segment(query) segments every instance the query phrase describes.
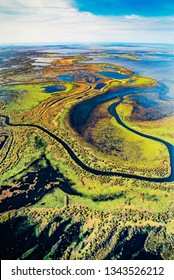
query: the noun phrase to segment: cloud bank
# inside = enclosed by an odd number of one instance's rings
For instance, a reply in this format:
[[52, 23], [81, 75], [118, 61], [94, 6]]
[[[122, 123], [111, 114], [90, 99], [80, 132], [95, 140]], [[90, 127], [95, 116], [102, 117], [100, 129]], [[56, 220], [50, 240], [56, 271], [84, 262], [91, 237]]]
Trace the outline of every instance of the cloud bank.
[[8, 44], [9, 43], [61, 43], [65, 42], [69, 43], [78, 42], [140, 42], [174, 43], [174, 36], [173, 32], [174, 22], [174, 17], [170, 16], [166, 17], [143, 17], [135, 14], [120, 16], [109, 16], [95, 15], [89, 12], [85, 12], [79, 11], [74, 0], [0, 0], [0, 43]]

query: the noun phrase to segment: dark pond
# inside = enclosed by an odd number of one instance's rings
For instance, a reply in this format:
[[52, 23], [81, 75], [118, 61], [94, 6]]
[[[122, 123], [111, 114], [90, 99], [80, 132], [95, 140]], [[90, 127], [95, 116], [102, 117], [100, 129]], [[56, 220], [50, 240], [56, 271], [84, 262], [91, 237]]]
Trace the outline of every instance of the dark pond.
[[2, 100], [7, 98], [9, 94], [6, 90], [0, 90], [0, 99], [2, 99]]
[[[116, 98], [117, 97], [125, 96], [129, 94], [138, 93], [140, 92], [140, 89], [132, 88], [122, 88], [114, 89], [114, 88], [109, 90], [103, 94], [99, 96], [97, 96], [78, 104], [72, 109], [70, 118], [72, 126], [75, 126], [76, 128], [79, 126], [83, 125], [89, 117], [89, 116], [96, 106], [103, 103]], [[152, 89], [146, 89], [141, 89], [141, 92], [148, 92], [148, 91], [152, 92]]]
[[47, 93], [51, 93], [58, 92], [66, 90], [66, 86], [62, 85], [52, 85], [50, 86], [46, 86], [44, 87], [44, 91], [42, 92]]
[[89, 83], [93, 83], [97, 82], [102, 79], [101, 78], [93, 74], [86, 72], [88, 71], [83, 71], [79, 73], [76, 73], [77, 75], [75, 78], [75, 72], [72, 71], [64, 75], [59, 75], [58, 74], [57, 79], [63, 82], [75, 82], [76, 79], [80, 80], [82, 79], [86, 79], [86, 82]]
[[98, 74], [101, 74], [99, 75], [104, 76], [111, 79], [126, 79], [132, 77], [129, 75], [127, 75], [115, 72], [111, 72], [101, 71], [103, 72], [98, 72]]
[[3, 140], [1, 141], [0, 139], [0, 151], [2, 149], [5, 143], [8, 138], [8, 137], [9, 136], [5, 135]]
[[93, 74], [91, 74], [86, 77], [86, 81], [87, 83], [91, 83], [94, 82], [94, 83], [99, 81], [100, 79], [101, 81], [101, 78]]
[[103, 88], [106, 84], [104, 83], [100, 83], [96, 85], [95, 89], [99, 90]]
[[101, 80], [101, 78], [85, 70], [86, 71], [82, 71], [78, 73], [78, 77], [77, 78], [78, 80], [85, 79], [87, 83], [94, 83], [100, 80]]
[[[155, 106], [159, 107], [158, 101], [152, 100], [159, 95], [161, 100], [161, 95], [164, 94], [163, 91], [163, 85], [159, 84], [156, 87], [152, 88], [127, 88], [122, 87], [118, 88], [113, 88], [109, 90], [103, 94], [99, 95], [78, 104], [72, 109], [70, 118], [72, 126], [75, 126], [78, 131], [78, 126], [80, 126], [84, 124], [89, 117], [92, 111], [99, 105], [103, 103], [114, 99], [118, 97], [118, 96], [121, 97], [134, 94], [134, 96], [131, 96], [132, 101], [134, 99], [144, 107], [151, 107]], [[154, 94], [154, 98], [152, 99], [148, 96], [148, 92], [152, 97]], [[172, 106], [170, 110], [170, 114], [172, 110]], [[138, 93], [137, 95], [135, 94]]]
[[4, 99], [8, 98], [8, 95], [0, 95], [0, 100], [4, 100]]
[[61, 75], [57, 76], [57, 79], [64, 82], [74, 82], [75, 80], [76, 79], [72, 76], [67, 74], [68, 75]]
[[87, 71], [82, 71], [78, 73], [78, 79], [82, 79], [85, 78], [88, 73]]

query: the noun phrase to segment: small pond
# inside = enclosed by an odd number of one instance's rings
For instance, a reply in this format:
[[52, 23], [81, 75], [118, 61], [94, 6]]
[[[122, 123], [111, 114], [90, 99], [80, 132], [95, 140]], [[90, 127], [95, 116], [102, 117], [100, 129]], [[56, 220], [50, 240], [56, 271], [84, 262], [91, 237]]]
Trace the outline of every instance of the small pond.
[[0, 151], [2, 149], [5, 143], [8, 138], [8, 136], [7, 135], [3, 135], [3, 139], [0, 139]]
[[61, 75], [57, 76], [57, 79], [63, 82], [74, 82], [75, 80], [76, 79], [72, 76], [67, 74], [68, 75]]
[[104, 76], [110, 79], [126, 79], [132, 77], [129, 75], [127, 75], [116, 72], [111, 72], [101, 71], [103, 72], [98, 72], [98, 74], [101, 74], [99, 75]]
[[103, 88], [106, 84], [104, 83], [100, 83], [96, 85], [95, 89], [99, 90]]
[[86, 78], [86, 82], [88, 83], [90, 83], [95, 82], [93, 83], [100, 81], [101, 79], [101, 78], [93, 74], [88, 75]]
[[42, 92], [47, 93], [51, 93], [58, 92], [66, 90], [66, 86], [62, 85], [50, 85], [52, 86], [47, 86], [43, 87], [44, 89], [44, 91]]

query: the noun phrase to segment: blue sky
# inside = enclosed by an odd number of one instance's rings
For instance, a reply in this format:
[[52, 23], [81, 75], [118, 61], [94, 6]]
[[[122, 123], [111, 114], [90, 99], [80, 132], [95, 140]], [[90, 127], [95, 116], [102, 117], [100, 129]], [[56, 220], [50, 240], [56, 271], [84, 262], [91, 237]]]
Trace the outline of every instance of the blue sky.
[[101, 1], [95, 0], [75, 0], [76, 4], [80, 11], [87, 11], [92, 13], [96, 15], [115, 16], [121, 16], [135, 14], [142, 16], [148, 17], [159, 16], [169, 16], [174, 15], [174, 1], [172, 0], [99, 0]]
[[159, 43], [174, 43], [174, 0], [0, 0], [0, 43], [6, 44], [11, 43], [73, 43], [80, 42], [84, 43], [117, 42], [136, 42]]

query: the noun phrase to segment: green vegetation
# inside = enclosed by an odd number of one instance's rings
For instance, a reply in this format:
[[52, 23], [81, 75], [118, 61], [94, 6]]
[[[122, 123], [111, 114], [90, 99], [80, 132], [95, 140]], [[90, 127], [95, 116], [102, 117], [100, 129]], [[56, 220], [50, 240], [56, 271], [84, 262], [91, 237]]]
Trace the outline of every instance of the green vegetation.
[[[97, 82], [94, 78], [88, 83], [85, 79], [97, 74], [105, 64], [94, 64], [82, 63], [87, 59], [82, 55], [62, 57], [58, 60], [55, 54], [39, 54], [44, 57], [53, 57], [51, 64], [35, 71], [31, 63], [33, 56], [29, 54], [21, 56], [16, 54], [16, 61], [23, 63], [23, 68], [4, 70], [1, 75], [1, 95], [8, 94], [8, 99], [1, 100], [0, 115], [8, 115], [12, 124], [36, 124], [63, 140], [81, 161], [88, 166], [96, 170], [114, 172], [120, 172], [123, 176], [101, 176], [88, 172], [74, 161], [66, 150], [55, 138], [37, 127], [17, 126], [10, 126], [5, 123], [4, 117], [0, 117], [0, 142], [1, 146], [0, 153], [1, 162], [0, 167], [0, 212], [2, 259], [118, 259], [173, 259], [173, 235], [174, 231], [173, 216], [173, 182], [160, 182], [140, 180], [135, 177], [131, 178], [125, 178], [124, 174], [136, 175], [152, 178], [166, 178], [171, 172], [169, 153], [165, 145], [159, 142], [137, 135], [119, 124], [109, 112], [108, 108], [115, 102], [120, 102], [119, 97], [96, 106], [85, 123], [79, 127], [72, 127], [70, 120], [71, 110], [78, 104], [96, 96], [106, 94], [108, 90], [121, 87], [142, 89], [148, 87], [152, 88], [158, 84], [156, 80], [136, 75], [130, 70], [120, 66], [113, 66], [113, 71], [130, 75], [128, 79], [113, 80], [103, 77], [102, 83], [107, 85], [100, 90], [94, 90]], [[163, 139], [174, 145], [173, 114], [165, 115], [169, 107], [172, 113], [172, 106], [166, 101], [161, 101], [157, 95], [149, 93], [137, 94], [126, 95], [120, 104], [115, 109], [119, 117], [127, 126], [137, 131]], [[57, 75], [66, 75], [70, 70], [75, 80], [73, 84], [65, 82], [66, 90], [52, 93], [43, 93], [45, 86], [61, 85], [57, 81]], [[122, 58], [131, 59], [139, 59], [131, 53], [127, 53]], [[83, 79], [78, 78], [79, 73], [83, 74]], [[147, 119], [153, 113], [154, 119]], [[148, 105], [152, 101], [153, 106]]]
[[[50, 98], [50, 96], [55, 94], [59, 94], [59, 92], [57, 93], [44, 93], [44, 87], [47, 86], [55, 85], [55, 83], [49, 83], [45, 84], [25, 84], [9, 86], [4, 86], [2, 87], [2, 91], [6, 92], [10, 94], [11, 94], [11, 101], [6, 103], [5, 108], [6, 111], [9, 112], [15, 111], [17, 112], [25, 110], [30, 110], [35, 107], [41, 102], [49, 98]], [[66, 84], [66, 90], [63, 91], [64, 94], [68, 94], [73, 88], [73, 84]]]
[[[124, 170], [131, 168], [131, 174], [133, 169], [137, 170], [139, 169], [145, 173], [151, 172], [155, 174], [158, 173], [158, 169], [161, 162], [166, 161], [163, 165], [165, 175], [169, 168], [170, 162], [167, 163], [166, 159], [168, 158], [168, 152], [166, 147], [160, 143], [137, 135], [118, 124], [114, 117], [112, 117], [108, 111], [109, 106], [116, 100], [112, 100], [101, 105], [96, 108], [91, 115], [89, 120], [82, 129], [82, 134], [84, 138], [95, 146], [95, 153], [97, 156], [97, 150], [100, 156], [104, 152], [106, 161], [107, 157], [112, 163], [114, 161], [117, 166], [124, 166]], [[102, 114], [103, 118], [99, 118]]]
[[105, 54], [104, 52], [103, 56], [110, 57], [115, 57], [131, 60], [139, 60], [139, 57], [133, 54], [107, 54], [109, 53]]
[[[41, 208], [39, 210], [34, 208], [30, 209], [24, 209], [17, 211], [11, 211], [1, 216], [1, 220], [3, 232], [9, 227], [9, 217], [11, 221], [10, 229], [7, 234], [2, 236], [2, 259], [60, 259], [64, 260], [83, 259], [124, 259], [127, 254], [127, 259], [131, 258], [136, 259], [141, 255], [150, 259], [160, 259], [163, 257], [169, 259], [173, 259], [173, 254], [170, 248], [173, 244], [172, 238], [171, 234], [167, 233], [164, 219], [166, 221], [171, 219], [171, 214], [166, 215], [162, 214], [158, 215], [152, 214], [148, 214], [142, 211], [138, 213], [137, 211], [126, 208], [120, 212], [114, 215], [109, 212], [100, 212], [91, 210], [87, 207], [73, 205], [64, 207], [60, 209], [56, 207], [48, 210]], [[14, 250], [9, 251], [7, 247], [14, 246]], [[133, 248], [130, 244], [134, 244]]]
[[132, 102], [125, 100], [125, 102], [124, 102], [117, 107], [117, 112], [126, 125], [133, 128], [138, 131], [145, 133], [145, 134], [154, 136], [159, 137], [164, 140], [170, 142], [168, 143], [174, 144], [174, 139], [173, 137], [174, 133], [174, 129], [172, 125], [171, 127], [171, 123], [173, 123], [173, 119], [174, 119], [173, 115], [160, 119], [152, 121], [147, 120], [149, 121], [144, 120], [140, 121], [137, 121], [131, 118], [131, 115], [133, 110], [133, 106]]

